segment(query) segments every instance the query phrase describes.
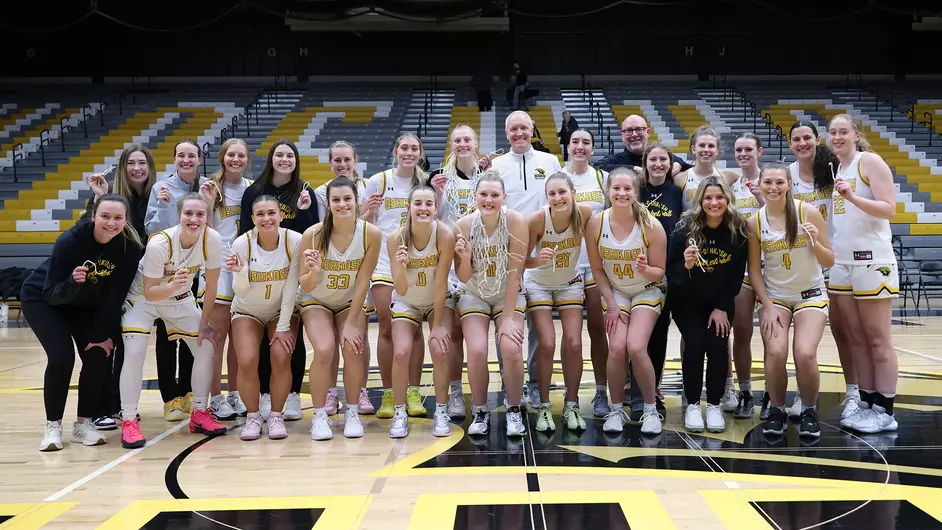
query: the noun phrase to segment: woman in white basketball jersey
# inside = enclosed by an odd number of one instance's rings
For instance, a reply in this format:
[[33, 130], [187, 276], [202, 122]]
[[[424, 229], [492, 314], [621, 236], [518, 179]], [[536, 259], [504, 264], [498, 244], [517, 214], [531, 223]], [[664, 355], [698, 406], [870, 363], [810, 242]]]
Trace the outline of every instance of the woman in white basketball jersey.
[[[538, 339], [538, 346], [536, 363], [540, 406], [535, 427], [540, 432], [555, 430], [549, 393], [557, 338], [551, 310], [558, 310], [563, 333], [561, 356], [566, 390], [563, 420], [569, 430], [586, 429], [586, 424], [579, 413], [578, 392], [583, 370], [582, 355], [582, 307], [585, 291], [580, 263], [583, 252], [585, 227], [592, 214], [592, 205], [576, 202], [577, 192], [572, 180], [566, 173], [561, 172], [549, 177], [545, 184], [547, 204], [529, 218], [529, 245], [524, 276], [527, 304]], [[533, 249], [539, 249], [534, 256]]]
[[526, 221], [520, 213], [504, 208], [506, 197], [503, 181], [497, 169], [491, 167], [479, 180], [475, 189], [476, 211], [458, 221], [456, 225], [455, 267], [459, 280], [466, 284], [458, 300], [458, 308], [468, 352], [468, 376], [472, 393], [472, 420], [468, 430], [469, 435], [485, 435], [489, 434], [490, 418], [486, 403], [489, 378], [487, 363], [490, 321], [496, 321], [501, 352], [504, 360], [504, 383], [508, 406], [506, 416], [506, 434], [517, 438], [527, 433], [520, 405], [524, 377], [522, 364], [523, 322], [526, 303], [525, 296], [520, 287], [528, 236]]
[[[817, 126], [809, 121], [797, 121], [791, 127], [789, 133], [789, 145], [796, 159], [788, 168], [795, 198], [811, 205], [818, 209], [825, 220], [830, 238], [833, 242], [833, 231], [832, 222], [834, 173], [841, 163], [831, 150], [820, 141]], [[829, 308], [829, 319], [830, 330], [836, 344], [845, 382], [845, 397], [843, 404], [842, 418], [846, 418], [856, 412], [860, 398], [859, 390], [853, 356], [847, 335], [851, 328], [845, 328], [837, 305], [831, 304]], [[795, 401], [789, 409], [789, 416], [800, 416], [802, 407], [800, 393], [796, 392]], [[764, 396], [763, 404], [764, 420], [768, 411], [768, 400]], [[830, 269], [824, 268], [825, 283], [829, 281]]]
[[[189, 427], [191, 432], [214, 436], [225, 434], [227, 428], [215, 421], [208, 409], [209, 391], [212, 379], [214, 343], [225, 339], [218, 336], [208, 322], [213, 309], [221, 264], [221, 239], [218, 233], [207, 226], [210, 205], [198, 194], [190, 191], [180, 199], [177, 207], [180, 224], [153, 234], [149, 240], [137, 274], [128, 294], [128, 308], [121, 319], [126, 358], [122, 368], [120, 384], [123, 416], [122, 429], [122, 446], [129, 449], [142, 447], [146, 442], [136, 418], [143, 377], [143, 368], [150, 333], [156, 319], [162, 319], [166, 323], [170, 340], [182, 339], [189, 346], [194, 358], [191, 382], [193, 389], [193, 407]], [[207, 282], [206, 298], [201, 312], [191, 291], [193, 279], [205, 265]]]
[[[582, 274], [585, 302], [587, 312], [586, 325], [590, 340], [590, 353], [596, 386], [596, 391], [592, 401], [594, 416], [603, 417], [610, 412], [608, 402], [606, 368], [608, 349], [603, 317], [602, 301], [589, 264], [584, 239], [578, 266]], [[566, 147], [569, 155], [567, 167], [563, 171], [571, 178], [576, 190], [575, 196], [577, 202], [591, 206], [593, 214], [600, 212], [605, 208], [605, 184], [609, 173], [593, 167], [589, 163], [594, 151], [594, 137], [590, 131], [580, 128], [573, 132]]]
[[[223, 261], [229, 256], [231, 247], [240, 232], [242, 194], [252, 182], [242, 175], [252, 167], [247, 144], [242, 139], [232, 138], [222, 144], [219, 151], [218, 158], [220, 168], [210, 177], [217, 190], [211, 227], [220, 234], [223, 248]], [[238, 390], [238, 359], [233, 344], [230, 340], [226, 357], [228, 372], [228, 396], [223, 396], [221, 390], [221, 375], [225, 340], [219, 340], [214, 353], [214, 375], [212, 384], [210, 405], [215, 416], [222, 420], [231, 420], [247, 412]], [[220, 274], [215, 303], [210, 319], [210, 324], [222, 338], [228, 336], [230, 327], [230, 307], [233, 297], [232, 283], [234, 278], [229, 270], [223, 269]], [[199, 301], [203, 302], [205, 287], [205, 277], [200, 275]]]
[[[750, 418], [754, 412], [754, 400], [751, 388], [751, 370], [752, 360], [751, 341], [753, 333], [756, 296], [752, 288], [747, 270], [743, 280], [742, 288], [736, 298], [737, 307], [733, 324], [733, 350], [732, 355], [739, 381], [740, 392], [737, 398], [729, 398], [725, 395], [721, 406], [725, 412], [732, 412], [736, 418]], [[744, 132], [737, 136], [734, 145], [735, 158], [742, 174], [732, 186], [737, 210], [749, 220], [765, 202], [759, 189], [760, 162], [763, 152], [761, 140], [757, 135], [751, 132]]]
[[841, 420], [841, 425], [861, 432], [870, 433], [897, 429], [893, 406], [898, 376], [898, 363], [891, 336], [892, 299], [898, 296], [898, 271], [891, 241], [890, 221], [896, 214], [896, 201], [892, 173], [884, 160], [872, 151], [853, 116], [842, 114], [833, 118], [829, 125], [829, 140], [840, 162], [834, 183], [833, 204], [833, 220], [835, 264], [831, 270], [828, 291], [841, 314], [842, 322], [848, 330], [853, 325], [859, 332], [847, 334], [859, 383], [861, 400], [857, 412]]
[[430, 332], [429, 349], [433, 363], [433, 377], [436, 401], [433, 431], [434, 436], [448, 436], [451, 432], [450, 418], [446, 410], [449, 397], [447, 352], [452, 343], [449, 334], [453, 322], [456, 293], [450, 288], [448, 276], [453, 260], [455, 236], [446, 225], [438, 220], [435, 190], [429, 186], [421, 185], [414, 188], [410, 195], [406, 223], [387, 237], [387, 246], [395, 288], [392, 299], [393, 357], [392, 378], [395, 403], [395, 411], [389, 434], [393, 439], [408, 436], [408, 416], [406, 408], [407, 387], [409, 380], [410, 357], [417, 351], [424, 356], [424, 344], [416, 345], [416, 333], [424, 319], [428, 319]]
[[589, 258], [605, 309], [605, 324], [609, 345], [607, 372], [612, 405], [603, 427], [604, 432], [622, 432], [629, 418], [623, 407], [626, 372], [626, 357], [630, 359], [644, 400], [641, 431], [644, 435], [661, 433], [662, 419], [656, 408], [656, 380], [653, 365], [647, 351], [647, 344], [663, 305], [664, 295], [662, 287], [665, 271], [667, 237], [662, 226], [638, 200], [639, 178], [630, 168], [617, 168], [609, 174], [607, 194], [611, 207], [590, 219], [585, 235], [593, 243], [587, 246]]
[[[413, 188], [426, 182], [428, 176], [419, 165], [424, 156], [421, 140], [413, 134], [402, 134], [396, 141], [393, 147], [395, 167], [372, 176], [367, 182], [364, 218], [376, 225], [383, 235], [382, 243], [384, 249], [388, 235], [405, 223], [409, 195]], [[377, 418], [392, 418], [394, 414], [394, 402], [391, 379], [393, 350], [392, 345], [392, 324], [390, 306], [392, 300], [393, 282], [388, 253], [381, 251], [371, 281], [371, 291], [376, 308], [379, 331], [377, 342], [377, 357], [384, 391], [381, 406], [376, 412]], [[424, 416], [425, 412], [418, 389], [424, 356], [414, 354], [410, 368], [410, 383], [417, 386], [407, 394], [407, 406], [411, 415]]]
[[339, 346], [344, 357], [344, 382], [346, 398], [344, 436], [352, 438], [362, 437], [364, 432], [356, 402], [367, 376], [361, 359], [366, 343], [366, 314], [364, 305], [371, 275], [375, 268], [381, 245], [381, 235], [376, 227], [358, 218], [356, 184], [344, 177], [337, 177], [327, 185], [329, 209], [324, 220], [305, 231], [301, 242], [302, 258], [298, 300], [301, 310], [301, 317], [315, 353], [310, 368], [310, 386], [314, 409], [311, 436], [314, 440], [332, 439], [331, 423], [324, 408], [332, 375], [330, 371], [334, 354]]
[[[467, 125], [457, 124], [450, 135], [451, 150], [440, 169], [432, 171], [427, 182], [436, 192], [440, 218], [448, 227], [453, 227], [459, 219], [475, 209], [474, 188], [483, 171], [490, 165], [490, 157], [480, 157], [478, 137], [474, 130]], [[464, 358], [464, 346], [460, 319], [455, 312], [450, 335], [452, 340], [447, 355], [449, 368], [450, 394], [447, 411], [452, 418], [462, 418], [466, 415], [462, 382]], [[459, 291], [461, 287], [452, 264], [449, 274], [449, 287]]]
[[[359, 175], [356, 166], [359, 161], [355, 145], [339, 139], [333, 143], [328, 150], [328, 155], [331, 172], [337, 177], [346, 177], [356, 184], [358, 202], [361, 209], [361, 218], [365, 218], [366, 211], [362, 208], [366, 198], [365, 188], [366, 180]], [[339, 395], [337, 386], [339, 371], [340, 349], [335, 352], [330, 371], [333, 377], [331, 386], [328, 390], [327, 400], [324, 407], [328, 417], [336, 414], [339, 407]], [[315, 201], [318, 209], [319, 219], [324, 219], [328, 208], [327, 193], [327, 182], [314, 189]], [[357, 407], [359, 414], [371, 414], [375, 411], [365, 387], [361, 388]], [[370, 345], [366, 342], [362, 357], [365, 372], [369, 372], [370, 354]], [[373, 311], [369, 294], [367, 300], [368, 314]]]
[[685, 212], [694, 206], [694, 197], [701, 181], [705, 178], [711, 176], [718, 176], [723, 178], [730, 186], [739, 179], [739, 175], [733, 170], [721, 170], [715, 167], [716, 160], [720, 154], [722, 146], [719, 133], [708, 124], [699, 127], [690, 135], [689, 146], [689, 152], [695, 159], [694, 167], [674, 175], [673, 180], [675, 185], [683, 190], [683, 204]]
[[817, 351], [827, 320], [828, 299], [822, 269], [833, 264], [834, 255], [829, 243], [824, 218], [816, 208], [793, 197], [793, 185], [784, 164], [775, 162], [764, 165], [761, 173], [760, 186], [766, 203], [749, 223], [749, 268], [753, 279], [752, 286], [761, 304], [759, 315], [765, 354], [764, 371], [772, 408], [762, 428], [763, 434], [784, 435], [788, 423], [784, 407], [788, 379], [787, 368], [789, 327], [794, 322], [793, 354], [799, 387], [804, 398], [799, 434], [803, 436], [820, 437], [820, 428], [815, 408], [820, 382], [817, 360]]
[[272, 196], [261, 195], [252, 202], [252, 218], [256, 228], [237, 238], [226, 261], [227, 269], [232, 273], [234, 298], [231, 305], [232, 337], [241, 367], [239, 371], [240, 387], [246, 390], [247, 419], [240, 436], [242, 440], [257, 440], [261, 434], [263, 418], [259, 414], [259, 383], [258, 374], [259, 344], [267, 328], [270, 339], [270, 350], [272, 370], [270, 383], [272, 410], [267, 420], [270, 439], [282, 439], [288, 437], [282, 412], [292, 381], [290, 360], [295, 346], [298, 320], [294, 313], [298, 290], [301, 233], [279, 227], [282, 217], [278, 199]]

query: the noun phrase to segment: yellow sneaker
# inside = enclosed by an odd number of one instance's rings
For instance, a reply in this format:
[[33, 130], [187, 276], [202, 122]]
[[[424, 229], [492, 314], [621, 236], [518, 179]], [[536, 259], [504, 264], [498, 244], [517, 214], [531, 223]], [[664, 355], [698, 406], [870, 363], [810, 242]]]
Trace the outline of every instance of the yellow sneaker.
[[418, 388], [416, 387], [409, 387], [407, 391], [406, 401], [407, 415], [413, 417], [424, 417], [428, 414], [422, 401], [422, 397]]
[[185, 414], [182, 410], [183, 402], [182, 398], [177, 397], [165, 403], [164, 404], [164, 417], [166, 421], [181, 421], [185, 418]]
[[180, 398], [182, 405], [181, 409], [184, 413], [188, 414], [192, 412], [193, 408], [193, 397], [192, 392], [187, 393], [185, 397]]
[[375, 414], [377, 418], [382, 418], [386, 419], [393, 418], [395, 411], [393, 392], [390, 388], [384, 391], [381, 405]]

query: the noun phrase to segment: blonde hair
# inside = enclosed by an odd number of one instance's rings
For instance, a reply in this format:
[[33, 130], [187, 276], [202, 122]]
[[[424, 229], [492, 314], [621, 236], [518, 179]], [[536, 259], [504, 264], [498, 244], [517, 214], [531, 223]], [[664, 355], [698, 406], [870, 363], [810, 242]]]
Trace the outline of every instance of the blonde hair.
[[702, 207], [702, 203], [706, 193], [706, 189], [713, 186], [719, 187], [722, 191], [727, 200], [727, 209], [724, 215], [724, 222], [729, 225], [733, 241], [738, 237], [745, 239], [747, 235], [747, 220], [737, 211], [735, 198], [730, 187], [724, 178], [713, 175], [702, 179], [696, 191], [691, 209], [682, 214], [677, 226], [677, 230], [686, 228], [689, 232], [688, 237], [694, 240], [694, 244], [698, 247], [702, 247], [705, 240], [703, 233], [706, 226], [706, 214]]
[[236, 144], [240, 144], [246, 149], [246, 168], [251, 167], [251, 161], [249, 148], [246, 142], [237, 138], [230, 138], [221, 144], [218, 155], [219, 169], [211, 175], [211, 180], [215, 183], [217, 190], [217, 195], [215, 201], [215, 209], [225, 208], [224, 180], [225, 178], [225, 156], [229, 148]]
[[[404, 223], [400, 234], [401, 244], [409, 248], [411, 244], [412, 230], [411, 218], [412, 219], [411, 213], [405, 217]], [[433, 202], [437, 197], [434, 188], [423, 184], [415, 187], [411, 191], [408, 197], [408, 200], [410, 207], [415, 193], [418, 191], [430, 191], [433, 197]]]
[[418, 143], [419, 149], [419, 156], [416, 162], [412, 176], [411, 187], [415, 187], [426, 182], [428, 178], [428, 174], [420, 167], [420, 163], [425, 159], [424, 145], [417, 135], [410, 133], [404, 133], [397, 138], [393, 147], [393, 155], [395, 160], [394, 167], [398, 167], [398, 159], [395, 155], [402, 141], [407, 138], [412, 138]]
[[[358, 154], [356, 148], [353, 144], [343, 140], [337, 140], [331, 144], [328, 150], [328, 154], [329, 162], [332, 161], [333, 155], [333, 150], [336, 148], [348, 147], [352, 150], [355, 163], [359, 161]], [[354, 167], [352, 171], [353, 176], [352, 180], [358, 187], [362, 181], [362, 178]]]
[[697, 128], [690, 136], [688, 151], [690, 154], [694, 154], [695, 146], [699, 137], [702, 136], [713, 136], [717, 142], [717, 152], [719, 155], [722, 151], [722, 144], [721, 137], [717, 131], [709, 124], [704, 124]]
[[[453, 205], [455, 211], [459, 211], [458, 204], [459, 198], [459, 178], [457, 174], [457, 156], [453, 148], [443, 163], [441, 172], [446, 178], [443, 196], [443, 202]], [[475, 146], [473, 154], [476, 161], [480, 156], [479, 151], [478, 138], [476, 133], [470, 126], [463, 124], [458, 124], [453, 129], [449, 137], [449, 142], [457, 130], [464, 128], [468, 129], [474, 139]], [[482, 173], [479, 167], [475, 163], [472, 175], [466, 175], [470, 181], [472, 189], [476, 189], [476, 184]], [[474, 212], [474, 200], [469, 207], [467, 213]]]
[[631, 204], [632, 213], [636, 222], [647, 227], [653, 226], [656, 220], [644, 204], [640, 202], [638, 195], [641, 191], [642, 183], [641, 177], [636, 174], [633, 170], [626, 167], [617, 167], [609, 175], [606, 185], [605, 193], [606, 197], [606, 206], [611, 207], [611, 202], [609, 198], [609, 192], [612, 182], [616, 176], [624, 174], [630, 177], [635, 191], [636, 196]]
[[786, 166], [782, 163], [775, 161], [763, 164], [760, 172], [759, 179], [761, 180], [768, 171], [783, 171], [788, 184], [785, 199], [785, 213], [786, 235], [786, 241], [790, 249], [795, 248], [799, 235], [799, 228], [798, 226], [800, 218], [798, 208], [795, 204], [793, 189], [793, 180], [791, 175]]
[[570, 220], [570, 225], [573, 231], [574, 236], [581, 238], [583, 235], [583, 217], [577, 201], [576, 200], [576, 192], [574, 184], [570, 176], [564, 172], [560, 171], [546, 179], [545, 188], [551, 181], [560, 179], [566, 181], [570, 189], [572, 198], [572, 204]]
[[843, 119], [849, 122], [858, 136], [858, 138], [855, 142], [856, 150], [862, 152], [873, 152], [872, 147], [862, 131], [862, 122], [857, 118], [847, 113], [843, 113], [837, 115], [830, 120], [828, 127], [829, 130], [831, 125], [836, 119]]
[[147, 197], [156, 181], [156, 165], [153, 156], [148, 148], [139, 144], [131, 144], [121, 153], [117, 167], [112, 188], [114, 194], [120, 195], [130, 202], [134, 192], [127, 175], [127, 166], [131, 153], [140, 152], [144, 154], [146, 161], [148, 174], [142, 196]]

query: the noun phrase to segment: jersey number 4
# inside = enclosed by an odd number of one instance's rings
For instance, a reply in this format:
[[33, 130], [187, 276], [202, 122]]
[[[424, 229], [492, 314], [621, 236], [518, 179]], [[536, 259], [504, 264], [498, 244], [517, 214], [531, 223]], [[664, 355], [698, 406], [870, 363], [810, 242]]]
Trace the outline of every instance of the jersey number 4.
[[629, 279], [633, 279], [634, 275], [632, 266], [630, 264], [626, 264], [622, 265], [616, 262], [613, 266], [613, 274], [616, 275], [619, 279], [623, 279], [627, 276]]

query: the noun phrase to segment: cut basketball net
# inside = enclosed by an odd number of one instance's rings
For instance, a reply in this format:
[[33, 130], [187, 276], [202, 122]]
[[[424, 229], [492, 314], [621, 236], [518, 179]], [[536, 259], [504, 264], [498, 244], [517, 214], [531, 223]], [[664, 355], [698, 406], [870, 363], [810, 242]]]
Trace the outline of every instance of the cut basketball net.
[[[512, 256], [520, 260], [524, 257], [508, 251], [507, 245], [511, 238], [520, 242], [520, 240], [509, 233], [505, 213], [502, 209], [498, 214], [497, 226], [493, 234], [488, 237], [480, 213], [473, 218], [470, 231], [471, 255], [472, 264], [476, 261], [486, 263], [475, 276], [478, 289], [477, 295], [484, 299], [489, 299], [500, 294], [505, 289], [505, 281], [509, 275], [509, 258]], [[488, 271], [493, 263], [494, 277], [489, 276]], [[496, 239], [497, 244], [491, 245], [492, 239]], [[463, 235], [460, 229], [456, 229], [459, 235]]]
[[706, 272], [702, 264], [706, 262], [706, 261], [700, 253], [695, 241], [692, 237], [688, 241], [689, 245], [696, 247], [697, 259], [697, 265], [701, 270], [702, 272]]

